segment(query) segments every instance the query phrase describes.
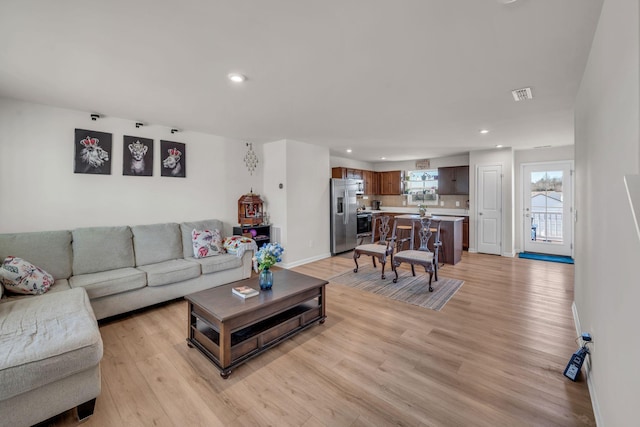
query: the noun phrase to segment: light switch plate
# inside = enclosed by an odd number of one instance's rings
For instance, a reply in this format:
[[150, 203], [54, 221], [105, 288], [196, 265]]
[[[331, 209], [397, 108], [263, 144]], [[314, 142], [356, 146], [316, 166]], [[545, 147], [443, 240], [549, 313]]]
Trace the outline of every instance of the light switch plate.
[[458, 201], [454, 202], [456, 203], [456, 207], [459, 207], [460, 206], [460, 202]]

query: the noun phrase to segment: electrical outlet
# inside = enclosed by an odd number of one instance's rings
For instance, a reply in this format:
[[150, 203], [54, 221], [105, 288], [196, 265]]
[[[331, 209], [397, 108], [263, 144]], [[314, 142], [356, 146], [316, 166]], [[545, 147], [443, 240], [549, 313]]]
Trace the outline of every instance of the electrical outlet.
[[460, 206], [460, 202], [458, 201], [454, 202], [456, 203], [456, 207], [459, 207]]
[[369, 198], [369, 197], [365, 195], [361, 198], [364, 200], [368, 200]]
[[406, 200], [403, 200], [402, 202], [402, 206], [406, 206], [407, 203]]
[[440, 206], [443, 207], [444, 205], [444, 201], [440, 201]]

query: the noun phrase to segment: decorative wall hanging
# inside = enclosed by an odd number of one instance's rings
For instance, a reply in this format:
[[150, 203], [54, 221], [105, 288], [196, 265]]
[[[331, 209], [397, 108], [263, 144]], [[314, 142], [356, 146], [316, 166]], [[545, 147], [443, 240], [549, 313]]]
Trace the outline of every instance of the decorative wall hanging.
[[246, 143], [248, 150], [244, 158], [244, 161], [247, 168], [251, 175], [252, 175], [256, 168], [259, 161], [257, 156], [252, 147], [252, 143]]
[[161, 176], [174, 177], [186, 177], [186, 145], [182, 143], [161, 140], [162, 165], [161, 172]]
[[123, 138], [123, 175], [142, 176], [153, 176], [153, 140], [151, 139], [125, 135]]
[[112, 139], [113, 134], [82, 129], [75, 129], [75, 137], [74, 144], [75, 148], [74, 167], [74, 173], [93, 174], [111, 174], [111, 161]]

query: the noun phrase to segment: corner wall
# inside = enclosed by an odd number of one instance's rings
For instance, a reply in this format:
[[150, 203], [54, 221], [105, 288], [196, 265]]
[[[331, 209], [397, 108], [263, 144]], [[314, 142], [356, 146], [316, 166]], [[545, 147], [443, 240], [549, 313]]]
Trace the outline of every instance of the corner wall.
[[[282, 265], [286, 269], [330, 256], [329, 194], [331, 173], [329, 152], [327, 148], [291, 140], [284, 140], [264, 144], [265, 162], [265, 177], [264, 190], [274, 226], [283, 230], [280, 243], [285, 247]], [[283, 189], [278, 187], [283, 183]]]
[[[172, 135], [168, 126], [150, 125], [136, 129], [134, 120], [106, 117], [91, 121], [89, 113], [0, 98], [0, 186], [3, 200], [0, 204], [0, 232], [17, 232], [66, 229], [88, 226], [129, 225], [217, 218], [225, 222], [225, 235], [231, 234], [231, 227], [237, 223], [237, 199], [252, 188], [259, 194], [262, 189], [262, 162], [251, 176], [243, 161], [247, 149], [244, 142], [186, 130]], [[74, 128], [112, 133], [111, 175], [74, 174]], [[122, 176], [123, 134], [154, 139], [154, 176]], [[161, 160], [160, 139], [186, 143], [187, 178], [160, 177]], [[262, 159], [262, 146], [254, 144], [254, 149]]]
[[640, 259], [640, 244], [625, 191], [624, 174], [639, 174], [640, 128], [640, 10], [637, 0], [605, 0], [587, 64], [576, 100], [575, 129], [576, 203], [577, 208], [575, 266], [575, 314], [583, 332], [591, 332], [594, 342], [591, 347], [589, 382], [596, 420], [600, 426], [626, 426], [638, 424], [638, 391], [640, 387], [640, 372], [636, 367], [640, 350], [640, 342], [636, 339], [640, 293], [638, 282], [638, 263]]

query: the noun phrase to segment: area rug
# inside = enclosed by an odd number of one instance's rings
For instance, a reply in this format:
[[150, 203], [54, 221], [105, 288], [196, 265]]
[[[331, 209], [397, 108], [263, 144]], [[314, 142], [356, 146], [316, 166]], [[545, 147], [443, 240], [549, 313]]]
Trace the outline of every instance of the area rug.
[[428, 276], [423, 269], [416, 268], [416, 277], [412, 276], [410, 270], [400, 269], [398, 283], [394, 284], [392, 280], [396, 275], [391, 271], [385, 271], [386, 280], [380, 279], [381, 270], [379, 265], [375, 269], [371, 266], [362, 266], [356, 274], [351, 270], [331, 278], [330, 282], [344, 285], [422, 307], [438, 311], [442, 309], [464, 282], [460, 280], [445, 278], [440, 275], [438, 281], [432, 282], [433, 292], [428, 291]]
[[552, 262], [564, 263], [569, 264], [574, 264], [574, 260], [570, 257], [566, 256], [562, 256], [543, 254], [526, 252], [522, 252], [518, 254], [519, 258], [538, 260]]

